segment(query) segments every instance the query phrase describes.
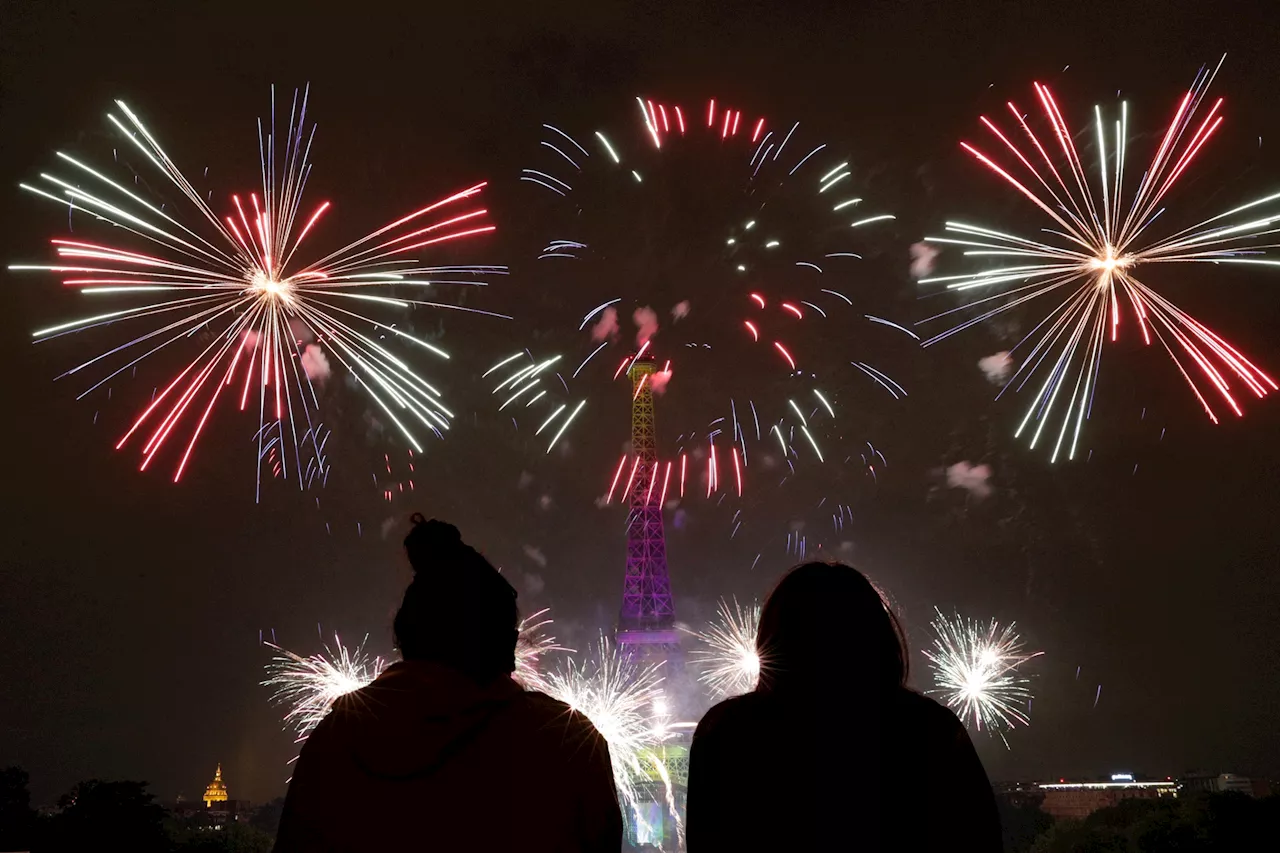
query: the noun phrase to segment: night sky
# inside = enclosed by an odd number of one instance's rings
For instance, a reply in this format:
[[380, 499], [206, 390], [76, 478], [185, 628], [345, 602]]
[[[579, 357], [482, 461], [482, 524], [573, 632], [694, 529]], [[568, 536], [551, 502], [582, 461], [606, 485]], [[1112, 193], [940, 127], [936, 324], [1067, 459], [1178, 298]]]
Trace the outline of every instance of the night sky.
[[[1040, 221], [961, 154], [958, 139], [979, 137], [977, 117], [1013, 97], [1029, 105], [1032, 79], [1050, 83], [1077, 126], [1095, 103], [1128, 98], [1141, 156], [1200, 65], [1229, 54], [1215, 87], [1228, 119], [1175, 199], [1190, 222], [1280, 188], [1277, 27], [1268, 3], [1080, 3], [933, 3], [682, 4], [540, 3], [529, 9], [357, 3], [330, 17], [304, 4], [182, 4], [70, 4], [5, 2], [0, 20], [0, 176], [4, 262], [39, 262], [67, 215], [18, 193], [16, 184], [52, 167], [53, 149], [109, 151], [104, 112], [117, 96], [136, 108], [183, 167], [229, 193], [257, 182], [255, 119], [267, 109], [268, 88], [310, 84], [318, 130], [310, 199], [334, 198], [336, 233], [361, 235], [423, 200], [489, 178], [498, 235], [467, 249], [465, 260], [512, 265], [476, 304], [516, 314], [515, 323], [422, 313], [412, 320], [456, 354], [443, 389], [460, 415], [454, 430], [417, 462], [415, 500], [385, 503], [368, 476], [384, 453], [402, 458], [403, 445], [371, 428], [351, 392], [336, 387], [335, 477], [318, 496], [275, 487], [255, 506], [248, 421], [217, 420], [184, 482], [136, 470], [136, 456], [112, 451], [122, 423], [150, 391], [123, 381], [106, 397], [73, 401], [80, 388], [52, 378], [108, 343], [108, 337], [30, 345], [30, 332], [80, 310], [49, 277], [5, 275], [0, 331], [5, 377], [5, 526], [0, 591], [0, 763], [27, 767], [38, 804], [87, 777], [147, 779], [162, 798], [198, 795], [220, 761], [233, 797], [263, 800], [282, 794], [294, 746], [259, 683], [267, 657], [260, 631], [303, 653], [320, 650], [316, 627], [389, 654], [391, 617], [409, 573], [397, 545], [411, 510], [447, 518], [515, 578], [525, 611], [552, 605], [559, 637], [580, 648], [613, 622], [622, 590], [624, 511], [595, 507], [627, 434], [627, 400], [595, 394], [589, 426], [550, 456], [512, 429], [473, 380], [556, 305], [558, 280], [529, 263], [541, 220], [515, 179], [536, 148], [540, 123], [620, 127], [634, 121], [635, 94], [694, 104], [712, 95], [762, 114], [814, 124], [851, 154], [862, 187], [900, 217], [869, 258], [866, 288], [878, 311], [907, 323], [929, 314], [907, 272], [907, 246], [957, 214], [1005, 224]], [[1086, 462], [1052, 465], [1011, 438], [1022, 407], [993, 399], [976, 359], [1010, 346], [1007, 329], [986, 326], [922, 354], [890, 338], [878, 356], [913, 393], [899, 406], [869, 396], [855, 423], [890, 459], [876, 487], [857, 486], [845, 551], [896, 599], [919, 651], [934, 607], [1017, 621], [1029, 644], [1047, 653], [1034, 664], [1032, 725], [1008, 739], [974, 738], [993, 779], [1093, 776], [1123, 770], [1160, 777], [1194, 769], [1280, 775], [1274, 710], [1280, 706], [1280, 579], [1279, 398], [1249, 404], [1246, 418], [1210, 425], [1166, 358], [1125, 341], [1108, 354]], [[679, 618], [698, 626], [720, 596], [761, 597], [789, 562], [784, 539], [797, 522], [814, 525], [813, 494], [774, 493], [765, 476], [754, 484], [752, 542], [732, 540], [721, 508], [690, 503], [681, 525], [668, 531]], [[1277, 275], [1210, 268], [1162, 275], [1159, 288], [1272, 370], [1279, 370]], [[992, 494], [984, 500], [946, 486], [941, 470], [959, 461], [990, 465]], [[925, 662], [916, 654], [914, 684], [927, 684]]]

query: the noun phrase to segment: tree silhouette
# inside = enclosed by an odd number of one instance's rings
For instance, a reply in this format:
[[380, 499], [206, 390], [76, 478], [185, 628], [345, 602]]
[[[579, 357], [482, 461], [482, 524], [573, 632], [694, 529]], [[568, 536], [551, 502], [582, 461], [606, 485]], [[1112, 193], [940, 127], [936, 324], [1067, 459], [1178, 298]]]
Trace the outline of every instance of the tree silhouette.
[[284, 798], [280, 797], [260, 806], [250, 819], [249, 824], [274, 838], [278, 831], [281, 815], [283, 810]]
[[274, 835], [246, 823], [230, 822], [221, 829], [214, 830], [207, 826], [191, 825], [175, 828], [170, 835], [172, 853], [270, 853], [274, 843]]
[[1038, 839], [1032, 849], [1033, 853], [1076, 853], [1080, 851], [1126, 853], [1164, 853], [1168, 851], [1196, 851], [1202, 853], [1254, 850], [1280, 849], [1280, 796], [1257, 801], [1238, 792], [1193, 795], [1176, 799], [1125, 800], [1112, 807], [1100, 810], [1079, 821], [1060, 821]]
[[0, 850], [23, 850], [31, 848], [35, 824], [35, 814], [30, 807], [29, 777], [26, 771], [18, 767], [8, 767], [0, 771]]
[[997, 797], [997, 801], [1004, 842], [1004, 853], [1025, 853], [1030, 850], [1036, 838], [1052, 826], [1053, 819], [1042, 810], [1037, 801], [1014, 802], [1005, 797]]
[[106, 782], [94, 779], [79, 783], [59, 801], [60, 812], [49, 820], [41, 833], [44, 843], [35, 847], [43, 853], [74, 853], [106, 847], [140, 853], [166, 853], [169, 845], [164, 829], [165, 811], [146, 790], [146, 782], [126, 781]]

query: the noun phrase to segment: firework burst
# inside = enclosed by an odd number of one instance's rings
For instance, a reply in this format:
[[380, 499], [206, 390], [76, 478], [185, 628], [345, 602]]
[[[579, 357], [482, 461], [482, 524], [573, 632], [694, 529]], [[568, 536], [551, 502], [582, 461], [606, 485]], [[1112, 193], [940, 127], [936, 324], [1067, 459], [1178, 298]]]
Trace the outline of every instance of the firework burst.
[[1003, 259], [1003, 263], [974, 272], [922, 279], [921, 284], [942, 284], [955, 291], [995, 291], [931, 321], [972, 307], [978, 314], [924, 342], [928, 347], [966, 328], [1042, 297], [1053, 306], [1012, 352], [1023, 357], [1004, 390], [1021, 390], [1038, 372], [1045, 375], [1031, 388], [1032, 398], [1015, 434], [1029, 433], [1032, 448], [1044, 438], [1050, 443], [1052, 460], [1076, 454], [1084, 421], [1090, 417], [1105, 345], [1117, 341], [1124, 319], [1135, 324], [1145, 344], [1159, 343], [1214, 424], [1219, 422], [1215, 402], [1241, 416], [1238, 393], [1262, 397], [1279, 386], [1231, 344], [1139, 278], [1141, 271], [1159, 264], [1198, 263], [1277, 266], [1280, 261], [1263, 255], [1278, 244], [1266, 241], [1280, 230], [1280, 193], [1260, 198], [1188, 227], [1165, 226], [1166, 199], [1197, 155], [1222, 124], [1221, 97], [1204, 109], [1215, 70], [1203, 70], [1181, 99], [1151, 161], [1132, 190], [1128, 179], [1128, 107], [1122, 103], [1119, 117], [1108, 125], [1099, 106], [1094, 109], [1096, 164], [1087, 166], [1054, 96], [1047, 87], [1036, 82], [1034, 91], [1051, 133], [1044, 142], [1017, 106], [1007, 103], [1015, 123], [1031, 145], [1024, 149], [985, 115], [980, 119], [1006, 153], [1004, 164], [966, 142], [962, 147], [1036, 206], [1052, 223], [1037, 236], [1023, 236], [959, 222], [948, 222], [945, 229], [955, 237], [931, 237], [930, 242], [963, 246], [965, 256]]
[[42, 174], [40, 183], [22, 189], [109, 227], [104, 242], [69, 237], [52, 239], [57, 259], [53, 265], [11, 265], [10, 270], [51, 272], [61, 277], [63, 285], [90, 301], [119, 300], [127, 305], [35, 331], [36, 342], [107, 327], [124, 330], [121, 342], [61, 375], [93, 375], [80, 399], [154, 360], [175, 366], [115, 446], [140, 441], [144, 471], [164, 448], [176, 444], [175, 482], [180, 479], [220, 397], [256, 411], [257, 495], [264, 473], [295, 480], [301, 489], [327, 478], [327, 429], [320, 417], [319, 387], [334, 369], [343, 370], [416, 450], [421, 451], [419, 429], [441, 435], [452, 417], [437, 388], [382, 340], [390, 338], [420, 353], [447, 360], [448, 354], [428, 341], [365, 313], [372, 308], [392, 309], [401, 320], [416, 306], [489, 313], [422, 296], [437, 287], [481, 285], [480, 276], [502, 272], [496, 267], [424, 265], [416, 256], [435, 247], [494, 231], [486, 210], [475, 202], [486, 184], [480, 183], [411, 212], [357, 240], [307, 260], [306, 238], [315, 241], [331, 202], [302, 209], [315, 125], [306, 128], [307, 92], [295, 92], [283, 138], [277, 135], [274, 90], [270, 122], [258, 127], [262, 194], [232, 195], [221, 215], [179, 168], [136, 114], [120, 100], [108, 117], [126, 154], [141, 155], [144, 171], [159, 175], [159, 184], [178, 194], [176, 204], [150, 200], [125, 181], [61, 151], [57, 155], [68, 176]]
[[[490, 369], [496, 407], [528, 419], [548, 453], [580, 417], [590, 392], [613, 380], [627, 382], [631, 393], [665, 394], [664, 417], [682, 422], [673, 446], [666, 448], [655, 499], [703, 492], [707, 497], [742, 496], [753, 461], [767, 459], [769, 468], [793, 473], [802, 460], [815, 466], [843, 459], [850, 411], [867, 408], [866, 393], [902, 398], [904, 388], [868, 360], [867, 353], [915, 334], [866, 310], [862, 250], [894, 216], [852, 194], [855, 173], [850, 159], [807, 137], [798, 124], [773, 126], [769, 121], [715, 101], [693, 108], [637, 98], [634, 124], [619, 133], [567, 131], [545, 124], [537, 166], [520, 174], [544, 206], [545, 235], [536, 242], [539, 266], [557, 278], [556, 297], [539, 328], [558, 329], [563, 352], [513, 354]], [[624, 493], [634, 457], [607, 463], [608, 499]], [[638, 354], [659, 353], [655, 370], [631, 388], [628, 368]], [[565, 318], [565, 299], [580, 303], [580, 310]]]
[[935, 692], [965, 721], [976, 729], [996, 731], [1030, 723], [1022, 707], [1032, 699], [1029, 679], [1019, 674], [1018, 667], [1043, 652], [1027, 653], [1013, 623], [1003, 627], [994, 619], [985, 625], [956, 615], [950, 619], [937, 610], [936, 618], [930, 623], [935, 635], [932, 649], [923, 651], [934, 672]]
[[[609, 745], [616, 787], [631, 820], [646, 833], [650, 831], [643, 805], [649, 801], [649, 790], [661, 791], [668, 811], [675, 817], [674, 781], [667, 767], [667, 744], [683, 726], [673, 722], [662, 687], [661, 665], [641, 664], [603, 638], [582, 664], [570, 659], [550, 673], [539, 669], [548, 652], [573, 651], [562, 646], [546, 630], [552, 623], [544, 609], [520, 621], [514, 678], [524, 689], [547, 693], [589, 719]], [[268, 642], [274, 654], [266, 667], [266, 677], [261, 683], [272, 690], [272, 702], [285, 707], [284, 722], [296, 732], [298, 742], [303, 742], [339, 698], [369, 685], [387, 666], [389, 661], [365, 653], [364, 643], [349, 649], [335, 633], [333, 646], [325, 645], [322, 652], [305, 657]]]
[[261, 684], [273, 690], [272, 701], [285, 708], [284, 723], [295, 730], [299, 741], [304, 740], [326, 715], [336, 700], [369, 684], [386, 668], [387, 662], [383, 658], [366, 654], [363, 642], [352, 650], [346, 647], [335, 633], [333, 647], [325, 645], [323, 652], [304, 657], [272, 643], [265, 644], [275, 653], [266, 667], [267, 677]]
[[545, 608], [521, 620], [515, 654], [516, 669], [512, 676], [525, 690], [546, 692], [547, 688], [545, 678], [540, 671], [540, 663], [548, 653], [560, 651], [568, 652], [573, 650], [558, 644], [555, 637], [549, 634], [546, 629], [552, 625], [553, 620], [545, 617], [550, 608]]
[[722, 599], [718, 604], [716, 617], [704, 631], [692, 634], [704, 647], [693, 652], [690, 657], [701, 669], [699, 679], [709, 688], [716, 699], [743, 694], [754, 689], [760, 673], [761, 661], [756, 648], [756, 638], [761, 610], [757, 603], [745, 608], [734, 599], [732, 604]]
[[[266, 667], [267, 677], [261, 684], [273, 690], [272, 701], [286, 708], [284, 722], [296, 731], [299, 741], [303, 740], [328, 712], [338, 698], [367, 686], [388, 666], [389, 660], [364, 652], [368, 636], [355, 648], [346, 647], [336, 633], [333, 646], [325, 645], [322, 652], [304, 657], [272, 643], [265, 643], [275, 654]], [[546, 681], [538, 668], [544, 657], [551, 652], [572, 650], [560, 645], [546, 630], [554, 621], [545, 617], [549, 610], [545, 608], [521, 620], [515, 653], [516, 665], [512, 678], [526, 690], [546, 691]]]
[[588, 719], [608, 743], [617, 791], [631, 820], [646, 830], [641, 804], [647, 801], [644, 788], [655, 784], [662, 790], [670, 814], [676, 815], [672, 778], [666, 766], [664, 744], [675, 735], [662, 685], [661, 665], [640, 663], [603, 637], [583, 665], [570, 660], [561, 668], [545, 675], [545, 691]]

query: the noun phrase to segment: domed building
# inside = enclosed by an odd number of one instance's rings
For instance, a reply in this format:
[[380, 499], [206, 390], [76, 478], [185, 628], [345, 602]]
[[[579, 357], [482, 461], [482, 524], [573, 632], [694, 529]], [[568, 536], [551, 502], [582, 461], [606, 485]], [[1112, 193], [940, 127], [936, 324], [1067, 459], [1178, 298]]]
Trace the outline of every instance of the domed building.
[[228, 799], [227, 787], [222, 778], [220, 762], [216, 769], [214, 778], [206, 788], [204, 795], [204, 801], [206, 808], [211, 808], [213, 803], [226, 803]]

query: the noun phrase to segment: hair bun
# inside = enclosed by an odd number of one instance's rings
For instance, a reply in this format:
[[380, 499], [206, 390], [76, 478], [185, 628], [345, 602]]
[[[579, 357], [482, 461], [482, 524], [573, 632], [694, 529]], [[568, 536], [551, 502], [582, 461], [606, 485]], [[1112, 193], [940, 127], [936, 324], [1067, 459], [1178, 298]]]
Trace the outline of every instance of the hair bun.
[[421, 513], [415, 513], [410, 517], [414, 525], [404, 541], [404, 546], [415, 573], [430, 570], [434, 567], [452, 562], [464, 547], [459, 530], [451, 524], [435, 519], [425, 520]]

